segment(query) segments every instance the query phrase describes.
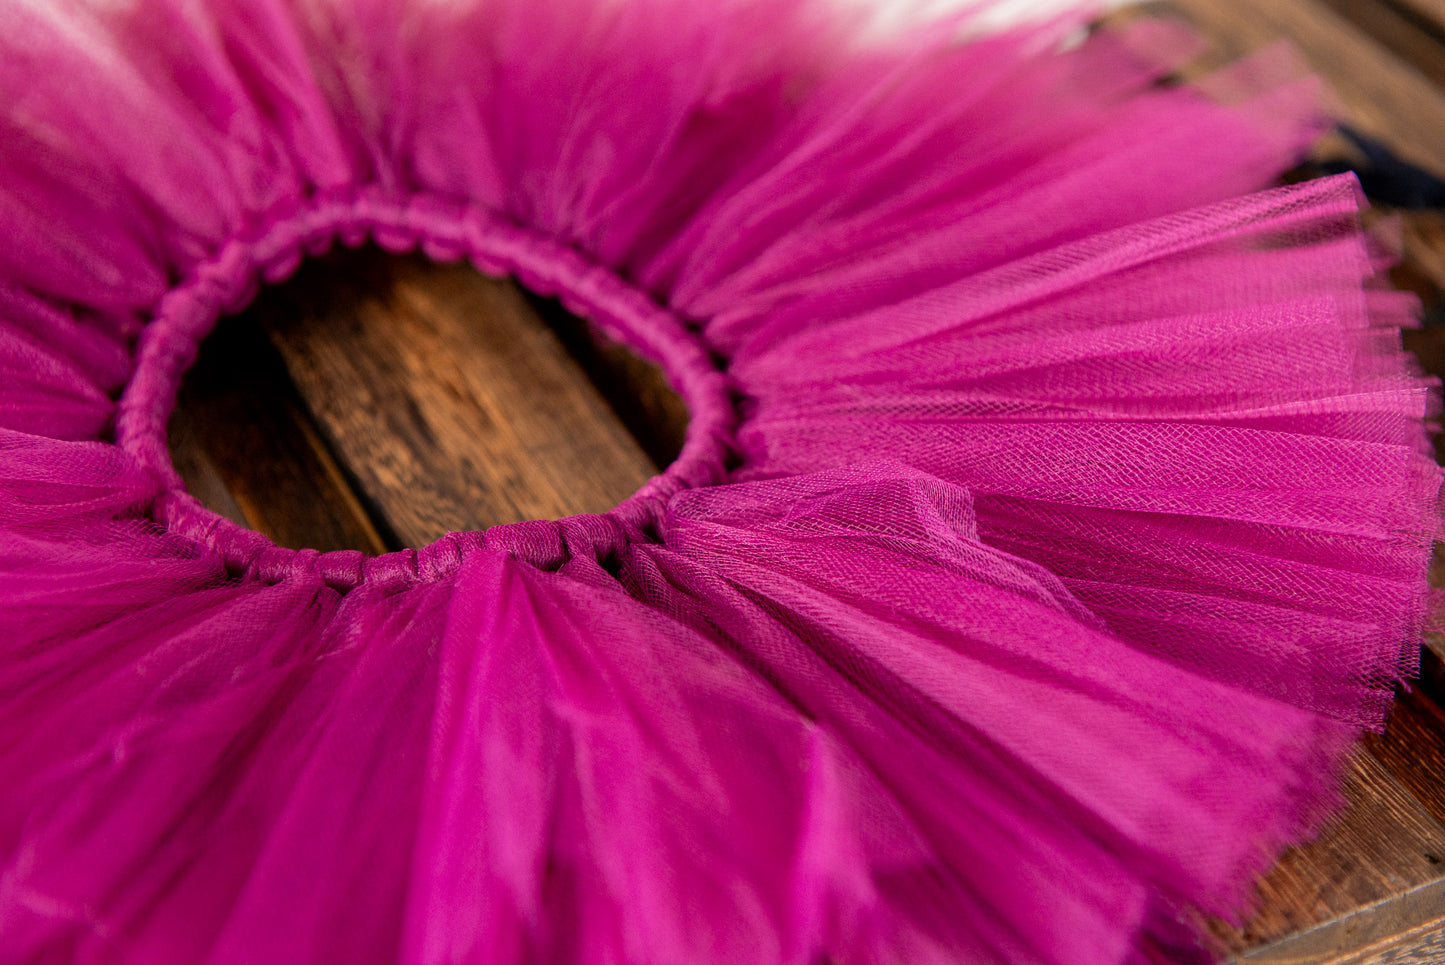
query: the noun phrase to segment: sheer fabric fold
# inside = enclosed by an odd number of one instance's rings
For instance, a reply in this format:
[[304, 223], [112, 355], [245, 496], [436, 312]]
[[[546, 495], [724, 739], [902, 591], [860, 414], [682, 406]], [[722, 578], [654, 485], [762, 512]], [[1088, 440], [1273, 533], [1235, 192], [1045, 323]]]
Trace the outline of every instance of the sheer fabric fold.
[[[1378, 281], [1387, 257], [1360, 224], [1360, 196], [1348, 177], [1265, 190], [1325, 126], [1312, 80], [1292, 76], [1278, 51], [1196, 87], [1162, 83], [1191, 43], [1160, 23], [1076, 36], [1089, 11], [994, 31], [970, 13], [891, 26], [814, 1], [254, 0], [19, 1], [0, 9], [0, 766], [0, 962], [959, 962], [1066, 965], [1212, 959], [1200, 923], [1247, 912], [1253, 878], [1336, 807], [1336, 772], [1359, 729], [1382, 726], [1394, 684], [1414, 670], [1439, 481], [1425, 427], [1438, 401], [1399, 348], [1414, 306]], [[224, 526], [167, 527], [171, 483], [117, 439], [118, 408], [149, 326], [181, 284], [204, 290], [219, 259], [335, 203], [356, 215], [336, 238], [457, 256], [453, 240], [369, 216], [380, 198], [405, 214], [453, 204], [542, 238], [676, 315], [722, 368], [738, 423], [688, 488], [649, 488], [630, 511], [461, 533], [382, 580], [342, 579], [304, 554], [235, 565]], [[258, 284], [283, 278], [309, 248], [261, 256]]]

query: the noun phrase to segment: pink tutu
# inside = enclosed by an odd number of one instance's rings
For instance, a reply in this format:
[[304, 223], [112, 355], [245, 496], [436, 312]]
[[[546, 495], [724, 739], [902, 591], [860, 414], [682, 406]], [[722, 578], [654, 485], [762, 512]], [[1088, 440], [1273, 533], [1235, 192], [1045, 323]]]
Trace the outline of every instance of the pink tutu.
[[[1220, 80], [1231, 103], [1161, 80], [1188, 44], [1158, 23], [1078, 37], [1078, 19], [988, 31], [969, 15], [893, 26], [814, 0], [14, 0], [0, 9], [0, 836], [0, 962], [1119, 963], [1208, 960], [1201, 923], [1246, 910], [1253, 877], [1330, 812], [1339, 762], [1359, 730], [1382, 724], [1395, 682], [1414, 671], [1439, 478], [1424, 426], [1435, 399], [1398, 347], [1413, 303], [1376, 283], [1384, 255], [1361, 229], [1355, 182], [1341, 177], [1261, 192], [1324, 128], [1312, 81], [1248, 84], [1276, 72], [1248, 64]], [[370, 240], [518, 278], [664, 367], [693, 415], [680, 459], [611, 513], [500, 526], [385, 556], [280, 548], [199, 505], [171, 468], [164, 431], [180, 377], [212, 324], [310, 254]]]

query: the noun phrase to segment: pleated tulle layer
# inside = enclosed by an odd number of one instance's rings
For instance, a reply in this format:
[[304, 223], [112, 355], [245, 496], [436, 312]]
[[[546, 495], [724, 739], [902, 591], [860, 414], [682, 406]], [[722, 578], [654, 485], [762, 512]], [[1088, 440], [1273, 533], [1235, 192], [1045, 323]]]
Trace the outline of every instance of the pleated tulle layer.
[[[951, 962], [1067, 965], [1208, 959], [1200, 924], [1247, 909], [1252, 879], [1334, 807], [1338, 765], [1359, 729], [1382, 724], [1394, 682], [1413, 671], [1439, 480], [1423, 425], [1436, 403], [1398, 347], [1413, 306], [1375, 281], [1385, 255], [1362, 230], [1353, 181], [1333, 179], [1259, 193], [1321, 130], [1313, 86], [1266, 57], [1193, 88], [1161, 83], [1188, 41], [1158, 24], [1076, 38], [1072, 20], [986, 33], [967, 17], [894, 29], [810, 0], [692, 4], [670, 0], [214, 0], [21, 0], [0, 9], [0, 814], [0, 962]], [[386, 559], [284, 552], [210, 521], [132, 438], [152, 362], [183, 369], [187, 346], [141, 335], [185, 310], [195, 337], [251, 283], [282, 277], [307, 251], [367, 237], [555, 282], [582, 306], [641, 303], [631, 343], [647, 350], [651, 308], [677, 318], [722, 373], [671, 372], [736, 411], [695, 413], [700, 456], [614, 513], [499, 527]], [[457, 241], [480, 224], [520, 252], [512, 262]]]

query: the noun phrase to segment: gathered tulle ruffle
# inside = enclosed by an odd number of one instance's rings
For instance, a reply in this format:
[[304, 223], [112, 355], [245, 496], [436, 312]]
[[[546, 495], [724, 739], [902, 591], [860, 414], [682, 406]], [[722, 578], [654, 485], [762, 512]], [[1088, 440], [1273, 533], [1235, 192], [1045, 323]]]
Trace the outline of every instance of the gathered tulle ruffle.
[[[9, 946], [17, 952], [115, 943], [138, 960], [245, 960], [260, 955], [389, 959], [399, 947], [428, 958], [580, 956], [578, 928], [625, 960], [791, 959], [821, 946], [858, 960], [1066, 960], [1080, 946], [1119, 961], [1163, 907], [1229, 911], [1249, 873], [1329, 803], [1330, 763], [1351, 738], [1343, 724], [1198, 676], [1113, 638], [1046, 570], [980, 543], [968, 491], [900, 466], [883, 465], [701, 491], [674, 500], [666, 545], [634, 545], [610, 572], [586, 554], [545, 572], [494, 549], [473, 553], [450, 579], [396, 594], [363, 587], [343, 596], [317, 581], [205, 586], [197, 559], [109, 570], [61, 641], [7, 651], [5, 685], [28, 684], [6, 708], [47, 735], [4, 747], [6, 772], [25, 775], [0, 820], [6, 849], [27, 859], [11, 868]], [[28, 593], [31, 620], [77, 601], [52, 580]], [[180, 602], [163, 594], [188, 577], [198, 583]], [[95, 562], [77, 558], [67, 576], [93, 575]], [[107, 908], [106, 935], [82, 911]]]

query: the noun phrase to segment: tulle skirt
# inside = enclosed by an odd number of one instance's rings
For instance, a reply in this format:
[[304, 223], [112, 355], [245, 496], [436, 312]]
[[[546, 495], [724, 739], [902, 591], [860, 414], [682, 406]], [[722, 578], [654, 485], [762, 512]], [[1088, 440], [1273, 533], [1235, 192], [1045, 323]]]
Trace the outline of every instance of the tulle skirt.
[[[1159, 23], [1084, 34], [1082, 14], [998, 30], [971, 14], [883, 23], [865, 10], [801, 0], [355, 0], [138, 0], [132, 3], [19, 0], [0, 10], [0, 962], [840, 962], [1115, 963], [1209, 959], [1200, 924], [1247, 910], [1252, 878], [1331, 810], [1338, 765], [1359, 729], [1380, 726], [1395, 682], [1414, 668], [1439, 479], [1424, 427], [1436, 401], [1398, 347], [1412, 302], [1377, 283], [1387, 254], [1360, 226], [1357, 188], [1345, 177], [1262, 191], [1324, 128], [1313, 83], [1256, 60], [1196, 88], [1165, 82], [1189, 40]], [[282, 548], [211, 513], [184, 492], [166, 454], [164, 428], [177, 381], [212, 323], [313, 252], [368, 240], [517, 277], [665, 367], [694, 416], [680, 460], [612, 513], [506, 525], [379, 557]]]

